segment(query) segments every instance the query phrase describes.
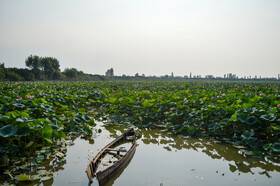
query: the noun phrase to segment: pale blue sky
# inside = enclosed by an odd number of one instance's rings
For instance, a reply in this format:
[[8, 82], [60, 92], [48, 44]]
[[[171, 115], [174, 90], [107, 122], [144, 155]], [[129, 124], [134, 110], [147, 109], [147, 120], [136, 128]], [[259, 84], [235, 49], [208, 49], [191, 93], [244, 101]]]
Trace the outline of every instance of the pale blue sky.
[[114, 68], [116, 75], [132, 75], [136, 73], [148, 75], [160, 75], [171, 74], [183, 76], [192, 72], [193, 75], [203, 75], [212, 74], [216, 76], [222, 76], [226, 73], [235, 73], [239, 76], [277, 76], [280, 72], [280, 0], [0, 0], [0, 63], [4, 62], [6, 67], [25, 67], [25, 58], [31, 54], [41, 56], [47, 56], [56, 57], [60, 62], [61, 70], [72, 67], [90, 74], [104, 74], [107, 69]]

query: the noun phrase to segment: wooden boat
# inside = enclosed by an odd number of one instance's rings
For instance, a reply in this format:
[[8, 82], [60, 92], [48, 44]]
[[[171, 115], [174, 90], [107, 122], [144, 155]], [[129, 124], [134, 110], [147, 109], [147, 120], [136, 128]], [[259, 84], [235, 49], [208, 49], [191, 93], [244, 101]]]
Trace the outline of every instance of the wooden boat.
[[[104, 184], [105, 183], [130, 161], [134, 154], [135, 153], [137, 144], [136, 143], [136, 137], [135, 132], [133, 128], [131, 128], [131, 129], [121, 135], [102, 149], [95, 157], [91, 160], [86, 169], [86, 173], [90, 182], [92, 182], [92, 180], [95, 176], [97, 178], [100, 185]], [[112, 165], [103, 170], [98, 171], [97, 169], [103, 157], [110, 152], [116, 152], [118, 157], [118, 160]], [[127, 142], [132, 140], [132, 144], [129, 150], [125, 150], [122, 148], [116, 149], [115, 147], [122, 143]], [[123, 155], [121, 155], [122, 152], [127, 152]]]

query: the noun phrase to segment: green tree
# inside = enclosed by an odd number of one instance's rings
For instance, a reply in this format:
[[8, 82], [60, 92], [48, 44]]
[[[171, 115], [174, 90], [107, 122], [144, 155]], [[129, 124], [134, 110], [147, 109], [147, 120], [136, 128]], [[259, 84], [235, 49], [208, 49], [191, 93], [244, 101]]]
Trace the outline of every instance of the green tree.
[[78, 73], [77, 69], [73, 68], [70, 69], [66, 68], [63, 73], [64, 73], [67, 78], [73, 79], [77, 77], [78, 77]]
[[114, 76], [114, 72], [113, 68], [109, 69], [108, 69], [105, 74], [107, 76], [113, 77]]
[[24, 80], [24, 78], [15, 72], [8, 69], [7, 70], [5, 75], [7, 80], [14, 81], [20, 81]]
[[26, 66], [30, 68], [34, 74], [36, 79], [39, 80], [42, 78], [42, 74], [40, 69], [41, 67], [41, 62], [40, 57], [35, 55], [35, 56], [30, 55], [30, 57], [29, 55], [25, 61]]
[[0, 63], [0, 81], [3, 80], [4, 80], [5, 76], [5, 70], [4, 63], [2, 63], [4, 64]]
[[42, 57], [44, 58], [40, 58], [41, 66], [43, 72], [46, 78], [50, 80], [57, 79], [53, 76], [55, 75], [56, 77], [60, 76], [57, 74], [61, 72], [60, 71], [59, 66], [60, 68], [59, 62], [56, 58], [50, 57]]

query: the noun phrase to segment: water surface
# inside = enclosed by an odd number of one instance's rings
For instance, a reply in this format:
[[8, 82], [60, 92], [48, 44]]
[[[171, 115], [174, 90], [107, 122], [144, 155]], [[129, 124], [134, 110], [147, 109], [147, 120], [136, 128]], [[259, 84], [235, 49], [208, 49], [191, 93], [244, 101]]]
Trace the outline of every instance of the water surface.
[[[239, 150], [228, 145], [216, 143], [206, 139], [195, 139], [176, 136], [159, 129], [136, 129], [141, 134], [141, 138], [137, 140], [138, 145], [136, 151], [130, 163], [113, 178], [107, 185], [119, 185], [124, 186], [139, 185], [159, 186], [160, 184], [177, 186], [214, 185], [280, 185], [280, 179], [279, 175], [280, 169], [280, 163], [264, 159], [258, 159], [250, 157], [245, 157]], [[88, 185], [88, 179], [85, 170], [90, 160], [106, 145], [129, 128], [121, 126], [105, 126], [99, 121], [93, 133], [94, 144], [91, 144], [86, 140], [78, 138], [73, 141], [73, 145], [67, 148], [66, 162], [61, 168], [58, 173], [51, 182], [54, 185]], [[97, 179], [91, 185], [98, 185]], [[97, 133], [98, 129], [102, 129], [102, 133]]]

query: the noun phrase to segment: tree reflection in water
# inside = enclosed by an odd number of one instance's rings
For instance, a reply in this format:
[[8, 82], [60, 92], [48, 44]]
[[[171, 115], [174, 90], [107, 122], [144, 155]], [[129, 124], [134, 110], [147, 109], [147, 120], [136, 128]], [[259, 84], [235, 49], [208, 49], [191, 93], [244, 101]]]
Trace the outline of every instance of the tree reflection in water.
[[[213, 159], [220, 159], [225, 160], [229, 162], [229, 170], [232, 172], [249, 173], [253, 174], [257, 173], [252, 170], [256, 168], [262, 169], [258, 174], [267, 176], [269, 178], [271, 177], [269, 173], [275, 171], [280, 172], [280, 164], [279, 160], [273, 160], [266, 158], [259, 159], [244, 155], [240, 149], [234, 148], [232, 145], [216, 143], [215, 141], [204, 138], [191, 138], [184, 136], [178, 136], [164, 130], [156, 129], [147, 129], [137, 129], [137, 131], [140, 135], [139, 139], [146, 145], [151, 144], [157, 144], [161, 146], [168, 151], [176, 151], [184, 149], [188, 149], [203, 153], [212, 158]], [[107, 125], [105, 128], [111, 133], [111, 137], [116, 137], [121, 134], [127, 130], [127, 128], [123, 126]]]

